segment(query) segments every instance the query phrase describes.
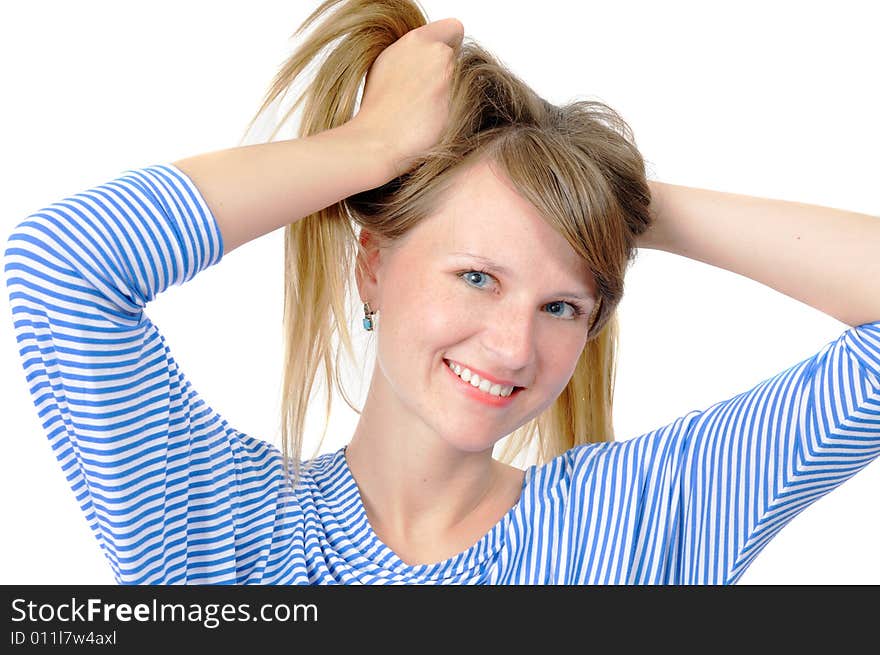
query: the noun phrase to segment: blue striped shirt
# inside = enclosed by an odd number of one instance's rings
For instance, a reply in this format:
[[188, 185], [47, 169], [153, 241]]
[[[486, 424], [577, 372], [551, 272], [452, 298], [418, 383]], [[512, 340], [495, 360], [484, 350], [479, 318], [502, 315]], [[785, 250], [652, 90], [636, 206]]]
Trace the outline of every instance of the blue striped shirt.
[[816, 354], [743, 393], [631, 440], [577, 446], [545, 464], [527, 468], [520, 500], [491, 530], [465, 551], [439, 563], [405, 564], [372, 530], [342, 449], [314, 457], [296, 494], [284, 486], [280, 451], [269, 443], [234, 429], [193, 390], [144, 308], [160, 291], [188, 281], [223, 257], [221, 231], [195, 184], [176, 167], [166, 164], [127, 171], [117, 179], [47, 206], [18, 223], [5, 244], [4, 269], [21, 359], [32, 399], [62, 470], [119, 584], [330, 584], [726, 584], [735, 582], [770, 539], [799, 512], [865, 467], [880, 451], [880, 321], [850, 328]]

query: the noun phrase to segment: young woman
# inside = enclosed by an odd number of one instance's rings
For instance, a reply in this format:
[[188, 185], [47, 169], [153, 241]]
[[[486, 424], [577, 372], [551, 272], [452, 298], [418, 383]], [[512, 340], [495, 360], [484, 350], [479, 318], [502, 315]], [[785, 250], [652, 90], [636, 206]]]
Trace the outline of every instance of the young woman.
[[[593, 101], [556, 106], [544, 101], [483, 49], [463, 39], [463, 26], [455, 18], [429, 23], [414, 3], [329, 0], [303, 24], [303, 41], [277, 76], [259, 115], [269, 110], [325, 47], [330, 51], [305, 91], [300, 138], [215, 152], [141, 169], [48, 206], [20, 222], [7, 241], [4, 260], [15, 329], [31, 393], [54, 450], [119, 583], [438, 584], [733, 583], [788, 520], [866, 466], [880, 451], [880, 299], [875, 291], [880, 221], [868, 215], [650, 182], [628, 126], [611, 108]], [[636, 438], [614, 442], [611, 418], [618, 306], [628, 265], [640, 247], [676, 253], [750, 277], [843, 321], [851, 328], [810, 357], [747, 391]], [[160, 292], [189, 280], [240, 245], [285, 226], [285, 335], [282, 451], [233, 427], [192, 388], [143, 307]], [[376, 336], [377, 356], [359, 423], [347, 447], [302, 458], [305, 412], [319, 368], [332, 389], [341, 352], [352, 355], [349, 276], [353, 272], [362, 328]], [[535, 449], [537, 462], [523, 470], [509, 464], [525, 448]], [[498, 461], [493, 446], [508, 435], [511, 448]], [[357, 90], [369, 70], [358, 111]]]

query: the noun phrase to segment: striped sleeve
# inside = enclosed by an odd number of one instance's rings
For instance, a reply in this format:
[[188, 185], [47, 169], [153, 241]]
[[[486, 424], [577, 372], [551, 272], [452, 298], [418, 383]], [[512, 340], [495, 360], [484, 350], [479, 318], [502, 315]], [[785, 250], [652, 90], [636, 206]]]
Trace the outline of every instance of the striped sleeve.
[[235, 431], [199, 397], [179, 368], [164, 339], [144, 311], [145, 305], [168, 287], [185, 283], [223, 257], [223, 239], [214, 218], [193, 182], [172, 164], [125, 171], [121, 177], [47, 206], [16, 224], [5, 245], [4, 268], [17, 344], [29, 390], [50, 445], [119, 584], [227, 583], [249, 578], [265, 566], [271, 545], [268, 541], [276, 511], [280, 470], [275, 447]]
[[[583, 565], [598, 582], [620, 576], [630, 583], [695, 584], [733, 584], [770, 540], [801, 511], [867, 466], [880, 452], [880, 321], [850, 328], [816, 354], [746, 391], [701, 411], [694, 411], [662, 428], [633, 439], [607, 444], [602, 449], [580, 449], [573, 464], [573, 474], [582, 490], [603, 484], [600, 517], [589, 521], [595, 531], [582, 530], [586, 556]], [[615, 554], [604, 560], [595, 556], [601, 547]], [[612, 532], [607, 527], [620, 522]]]

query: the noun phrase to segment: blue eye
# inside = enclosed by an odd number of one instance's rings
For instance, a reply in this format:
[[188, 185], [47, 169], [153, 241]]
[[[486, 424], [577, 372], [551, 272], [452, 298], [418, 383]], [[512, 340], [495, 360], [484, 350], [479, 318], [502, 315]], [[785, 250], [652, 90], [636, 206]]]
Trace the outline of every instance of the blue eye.
[[[564, 308], [567, 304], [572, 310], [572, 315], [567, 317], [563, 314], [558, 314], [550, 311], [551, 315], [569, 320], [573, 320], [581, 316], [585, 316], [587, 314], [578, 303], [571, 303], [563, 301], [554, 301], [544, 306], [547, 307], [560, 307]], [[485, 288], [473, 282], [473, 276], [481, 276], [495, 278], [486, 271], [480, 270], [470, 270], [459, 273], [459, 277], [466, 280], [469, 285], [480, 290]]]
[[479, 276], [487, 276], [491, 277], [487, 272], [483, 271], [473, 270], [475, 271], [468, 271], [463, 274], [467, 276], [475, 274]]

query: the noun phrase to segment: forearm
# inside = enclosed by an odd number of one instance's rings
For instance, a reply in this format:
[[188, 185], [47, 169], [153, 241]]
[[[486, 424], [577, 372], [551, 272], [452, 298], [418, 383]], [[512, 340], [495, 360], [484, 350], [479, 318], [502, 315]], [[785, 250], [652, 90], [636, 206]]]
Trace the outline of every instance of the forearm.
[[880, 320], [880, 217], [808, 204], [727, 193], [651, 181], [653, 226], [639, 241], [639, 246], [671, 252], [746, 276], [824, 312], [851, 326]]
[[224, 254], [249, 241], [300, 219], [352, 195], [379, 186], [394, 178], [394, 170], [384, 146], [347, 124], [308, 137], [226, 149], [193, 156], [173, 163], [195, 183], [215, 217], [224, 240]]

